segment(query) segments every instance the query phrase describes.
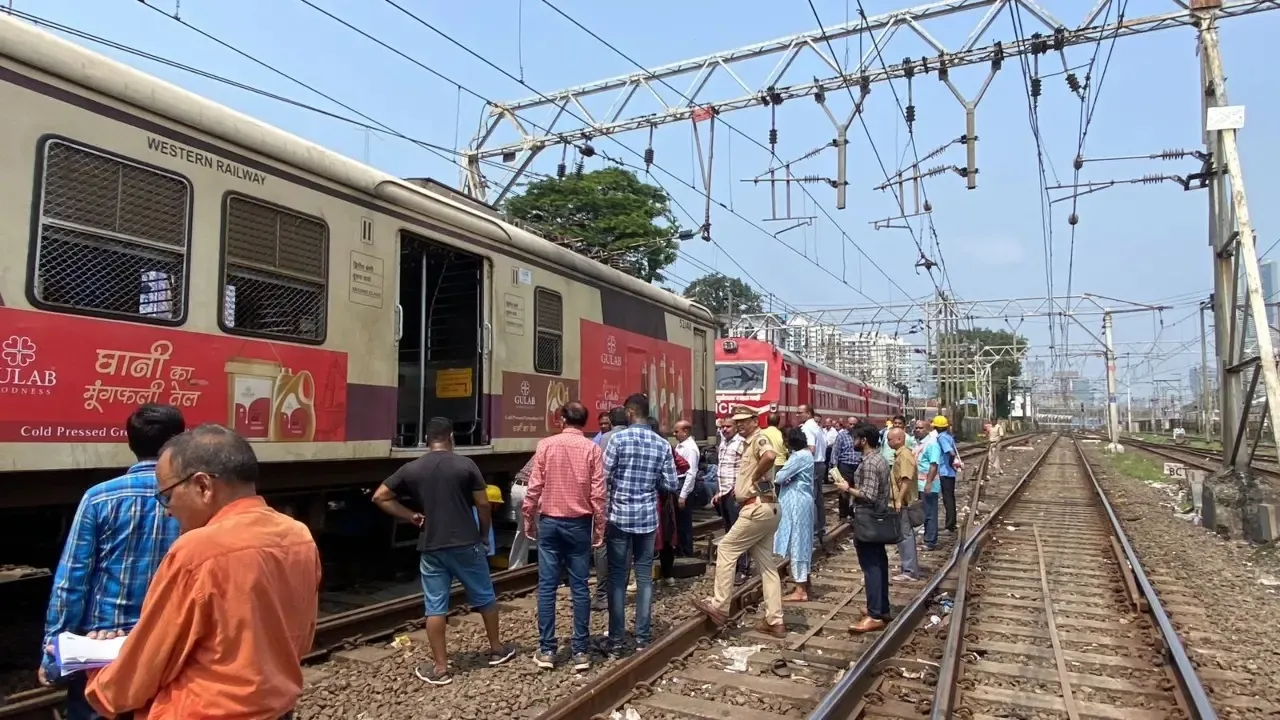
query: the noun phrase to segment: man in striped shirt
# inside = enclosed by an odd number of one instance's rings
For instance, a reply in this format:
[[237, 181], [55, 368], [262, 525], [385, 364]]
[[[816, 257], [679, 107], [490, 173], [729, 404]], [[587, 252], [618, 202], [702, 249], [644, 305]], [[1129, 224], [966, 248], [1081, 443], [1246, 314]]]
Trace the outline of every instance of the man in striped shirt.
[[[92, 631], [127, 632], [137, 624], [149, 584], [161, 561], [178, 536], [179, 526], [157, 500], [156, 462], [162, 448], [169, 439], [184, 432], [186, 424], [180, 412], [172, 406], [147, 404], [141, 406], [126, 420], [126, 438], [137, 461], [124, 475], [89, 488], [83, 497], [72, 522], [55, 577], [46, 616], [42, 662], [38, 674], [42, 685], [58, 680], [56, 662], [48, 650], [57, 636], [63, 631], [84, 634]], [[67, 720], [95, 720], [101, 717], [85, 699], [86, 674], [76, 673], [61, 679], [67, 686]]]
[[[740, 509], [733, 490], [736, 485], [744, 440], [737, 432], [732, 421], [726, 419], [721, 422], [721, 438], [718, 449], [717, 480], [717, 495], [712, 501], [724, 523], [725, 532], [730, 531], [738, 518]], [[742, 585], [749, 575], [750, 565], [749, 554], [741, 554], [736, 563], [735, 585]]]
[[533, 657], [538, 668], [551, 669], [557, 648], [555, 626], [556, 597], [562, 565], [568, 571], [573, 610], [572, 654], [574, 670], [589, 670], [588, 644], [591, 608], [587, 582], [593, 547], [603, 547], [605, 520], [605, 487], [603, 455], [598, 445], [584, 436], [587, 409], [580, 402], [570, 402], [560, 410], [565, 426], [561, 433], [544, 439], [538, 443], [523, 507], [524, 524], [530, 534], [537, 537], [539, 558], [538, 609], [540, 647]]
[[649, 399], [643, 394], [637, 393], [628, 397], [624, 405], [628, 418], [628, 425], [614, 434], [608, 442], [604, 455], [608, 502], [606, 541], [610, 577], [608, 601], [609, 613], [608, 636], [614, 653], [621, 652], [625, 630], [625, 599], [629, 557], [633, 559], [636, 581], [635, 641], [639, 648], [646, 648], [651, 638], [652, 572], [656, 532], [658, 527], [658, 488], [674, 493], [680, 487], [670, 443], [649, 428]]

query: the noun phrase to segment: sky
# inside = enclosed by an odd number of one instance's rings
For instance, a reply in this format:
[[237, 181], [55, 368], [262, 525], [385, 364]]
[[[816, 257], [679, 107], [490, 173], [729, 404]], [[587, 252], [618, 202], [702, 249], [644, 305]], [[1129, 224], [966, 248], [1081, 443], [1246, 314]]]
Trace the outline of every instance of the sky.
[[[964, 108], [935, 75], [875, 84], [850, 132], [847, 208], [836, 210], [834, 190], [820, 182], [792, 188], [792, 214], [811, 224], [778, 233], [799, 221], [771, 221], [768, 186], [742, 182], [769, 169], [770, 108], [758, 107], [727, 113], [718, 120], [710, 193], [712, 242], [686, 240], [665, 284], [677, 290], [710, 270], [741, 277], [773, 299], [774, 307], [863, 322], [848, 329], [906, 333], [923, 312], [912, 304], [942, 288], [965, 300], [1044, 297], [1047, 293], [1046, 251], [1051, 248], [1054, 294], [1088, 293], [1170, 309], [1118, 315], [1114, 324], [1122, 388], [1145, 397], [1155, 380], [1185, 381], [1200, 352], [1198, 303], [1211, 290], [1211, 258], [1207, 244], [1207, 195], [1168, 183], [1114, 187], [1079, 198], [1073, 242], [1069, 200], [1052, 204], [1051, 244], [1044, 233], [1036, 144], [1029, 119], [1027, 88], [1019, 59], [1007, 58], [976, 108], [978, 188], [949, 172], [923, 182], [933, 228], [920, 217], [907, 229], [874, 229], [872, 222], [899, 214], [892, 195], [873, 188], [925, 153], [965, 134]], [[553, 5], [618, 49], [610, 49], [540, 0], [490, 0], [470, 3], [404, 0], [2, 0], [14, 9], [353, 119], [355, 114], [276, 73], [283, 72], [409, 138], [453, 149], [469, 145], [488, 101], [510, 102], [638, 70], [631, 60], [650, 68], [854, 20], [859, 0], [652, 0], [644, 3], [552, 0]], [[1065, 59], [1082, 79], [1092, 60], [1095, 103], [1083, 155], [1088, 158], [1147, 155], [1169, 149], [1201, 150], [1199, 61], [1194, 31], [1178, 28], [1069, 48]], [[392, 174], [458, 184], [458, 165], [392, 133], [377, 132], [74, 37], [76, 42]], [[1265, 12], [1222, 22], [1221, 42], [1231, 102], [1248, 108], [1240, 143], [1250, 209], [1262, 252], [1280, 238], [1277, 203], [1280, 103], [1257, 61], [1280, 29], [1280, 13]], [[1071, 184], [1082, 102], [1067, 88], [1060, 59], [1052, 53], [1038, 60], [1044, 76], [1038, 113], [1048, 184]], [[652, 138], [656, 166], [647, 178], [670, 192], [681, 225], [698, 227], [707, 204], [690, 122], [657, 127]], [[776, 108], [779, 158], [797, 157], [833, 140], [833, 125], [812, 98], [795, 98]], [[876, 50], [869, 37], [832, 43], [838, 62], [850, 68], [867, 52], [872, 67], [937, 53], [904, 30]], [[1079, 181], [1108, 181], [1197, 171], [1197, 160], [1088, 162]], [[650, 133], [639, 131], [591, 143], [602, 152], [584, 161], [587, 171], [605, 166], [605, 155], [638, 167]], [[958, 49], [986, 11], [973, 10], [926, 22], [922, 28], [950, 50]], [[1033, 357], [1048, 359], [1049, 323], [1043, 319], [977, 320], [979, 326], [1015, 330], [1031, 340]], [[1088, 378], [1102, 376], [1097, 344], [1078, 326], [1070, 332], [1069, 364]], [[1015, 40], [1018, 19], [1024, 33], [1049, 32], [1026, 12], [1004, 11], [976, 44]], [[1080, 24], [1094, 0], [1043, 0], [1040, 5], [1070, 28]], [[777, 55], [730, 66], [743, 83], [757, 90], [778, 60]], [[797, 83], [834, 74], [810, 51], [794, 62], [784, 79]], [[1174, 0], [1114, 0], [1128, 19], [1177, 10]], [[983, 84], [989, 65], [953, 69], [955, 87], [971, 100]], [[835, 177], [835, 151], [831, 148], [794, 167], [796, 175]], [[699, 100], [722, 100], [744, 94], [728, 74], [710, 80]], [[908, 7], [907, 0], [861, 0], [867, 16]], [[954, 146], [920, 166], [964, 165], [964, 147]], [[536, 173], [554, 173], [562, 151], [553, 147], [529, 167]], [[658, 91], [673, 105], [689, 87], [691, 74]], [[851, 93], [827, 96], [831, 111], [841, 118], [853, 107]], [[893, 92], [916, 107], [916, 121], [909, 135]], [[610, 93], [583, 103], [597, 117], [614, 101]], [[660, 106], [640, 92], [629, 112], [643, 114]], [[917, 270], [921, 249], [947, 272]], [[511, 142], [519, 136], [504, 125], [487, 146]], [[550, 123], [546, 109], [525, 116], [529, 128]], [[325, 11], [352, 24], [398, 53], [324, 15]], [[1080, 320], [1099, 336], [1101, 320], [1094, 314]], [[505, 171], [486, 167], [490, 179], [501, 180]], [[581, 125], [566, 116], [557, 130]], [[436, 33], [395, 6], [438, 28]]]

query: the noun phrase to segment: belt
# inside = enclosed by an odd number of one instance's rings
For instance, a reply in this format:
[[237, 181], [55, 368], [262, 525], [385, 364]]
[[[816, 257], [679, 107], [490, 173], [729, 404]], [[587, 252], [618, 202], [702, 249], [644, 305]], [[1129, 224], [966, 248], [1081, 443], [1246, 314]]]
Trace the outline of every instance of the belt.
[[763, 504], [777, 504], [778, 502], [777, 498], [773, 496], [760, 496], [758, 495], [741, 502], [741, 506], [744, 508], [752, 504], [759, 502]]

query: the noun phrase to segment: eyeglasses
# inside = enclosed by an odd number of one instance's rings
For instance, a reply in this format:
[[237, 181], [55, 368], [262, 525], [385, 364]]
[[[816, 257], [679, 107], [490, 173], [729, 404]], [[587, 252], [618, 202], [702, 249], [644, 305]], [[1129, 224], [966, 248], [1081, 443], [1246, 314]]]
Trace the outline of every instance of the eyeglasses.
[[[196, 475], [205, 471], [195, 471], [185, 476], [179, 480], [158, 491], [155, 495], [155, 499], [160, 505], [166, 509], [170, 507], [172, 493], [176, 488], [192, 479]], [[216, 477], [214, 474], [204, 473], [212, 477]]]

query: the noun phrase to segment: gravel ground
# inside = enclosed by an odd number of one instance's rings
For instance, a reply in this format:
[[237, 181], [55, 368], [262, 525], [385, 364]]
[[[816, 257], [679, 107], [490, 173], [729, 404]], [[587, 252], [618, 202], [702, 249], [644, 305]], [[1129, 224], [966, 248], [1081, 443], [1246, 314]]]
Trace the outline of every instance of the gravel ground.
[[[390, 643], [358, 651], [376, 658], [372, 662], [338, 659], [306, 669], [307, 686], [295, 712], [299, 720], [327, 718], [369, 720], [412, 717], [439, 720], [480, 720], [535, 717], [566, 696], [586, 686], [596, 676], [621, 662], [596, 650], [593, 642], [591, 670], [577, 673], [565, 665], [572, 628], [572, 611], [567, 589], [561, 586], [557, 604], [557, 633], [561, 649], [558, 668], [550, 671], [537, 669], [531, 659], [538, 642], [536, 603], [534, 594], [501, 604], [500, 625], [502, 641], [518, 645], [518, 654], [506, 666], [488, 668], [480, 655], [488, 646], [478, 614], [451, 618], [448, 639], [454, 683], [441, 687], [427, 685], [414, 676], [414, 668], [430, 661], [429, 647], [424, 631], [408, 633], [408, 643], [396, 648]], [[712, 575], [678, 580], [672, 588], [655, 581], [652, 617], [653, 642], [696, 613], [689, 601], [712, 594]], [[607, 632], [607, 612], [592, 612], [590, 629], [595, 642]], [[628, 634], [633, 628], [633, 596], [628, 596]], [[829, 503], [829, 527], [835, 524], [834, 500]]]
[[1136, 551], [1179, 632], [1219, 714], [1222, 718], [1280, 717], [1280, 676], [1273, 671], [1280, 660], [1280, 635], [1275, 632], [1280, 599], [1271, 550], [1256, 548], [1243, 541], [1227, 541], [1175, 515], [1172, 502], [1177, 487], [1145, 482], [1110, 471], [1111, 465], [1096, 444], [1087, 444], [1086, 451]]

